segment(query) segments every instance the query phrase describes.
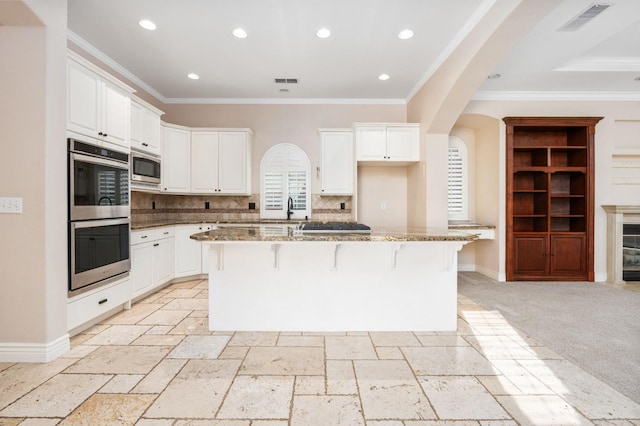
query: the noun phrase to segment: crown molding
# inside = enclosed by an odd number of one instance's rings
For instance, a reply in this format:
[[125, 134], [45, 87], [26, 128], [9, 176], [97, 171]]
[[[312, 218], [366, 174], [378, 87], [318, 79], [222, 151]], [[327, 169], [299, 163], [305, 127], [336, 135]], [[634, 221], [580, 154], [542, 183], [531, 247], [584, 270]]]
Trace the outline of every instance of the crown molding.
[[640, 92], [600, 91], [547, 91], [479, 91], [472, 96], [471, 100], [476, 101], [602, 101], [640, 101]]
[[288, 98], [284, 99], [280, 98], [166, 98], [164, 102], [167, 104], [255, 104], [302, 105], [306, 104], [313, 105], [406, 105], [406, 101], [402, 99], [357, 98]]
[[635, 72], [640, 71], [640, 57], [583, 57], [572, 61], [554, 70], [554, 71], [595, 72]]
[[155, 97], [163, 103], [167, 103], [167, 99], [157, 91], [141, 79], [107, 55], [103, 52], [81, 37], [70, 30], [67, 29], [67, 39], [126, 78], [140, 87]]

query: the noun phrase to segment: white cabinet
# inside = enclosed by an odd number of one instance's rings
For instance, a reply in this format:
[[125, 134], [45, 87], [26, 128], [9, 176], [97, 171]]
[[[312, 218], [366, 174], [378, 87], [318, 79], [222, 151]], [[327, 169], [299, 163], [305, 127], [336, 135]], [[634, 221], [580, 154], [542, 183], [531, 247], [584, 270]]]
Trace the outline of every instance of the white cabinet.
[[320, 156], [321, 190], [321, 195], [349, 195], [353, 194], [353, 177], [354, 173], [353, 150], [353, 132], [349, 130], [326, 130], [320, 129], [320, 145], [321, 149]]
[[191, 193], [203, 193], [237, 195], [247, 195], [251, 193], [250, 177], [251, 163], [251, 140], [250, 133], [246, 131], [192, 131], [191, 136]]
[[175, 270], [175, 277], [181, 277], [202, 274], [201, 264], [202, 254], [202, 242], [189, 238], [193, 234], [206, 231], [206, 226], [201, 224], [197, 225], [176, 225], [175, 230], [175, 245], [176, 249]]
[[141, 100], [134, 98], [131, 103], [131, 113], [130, 136], [131, 147], [157, 155], [160, 155], [161, 123], [160, 117], [163, 112]]
[[129, 308], [132, 295], [132, 290], [130, 278], [125, 278], [86, 292], [69, 299], [67, 306], [67, 330], [71, 331], [83, 325], [84, 328], [99, 320], [101, 316], [118, 309]]
[[191, 157], [190, 132], [181, 128], [169, 127], [165, 126], [163, 129], [162, 174], [162, 192], [186, 193], [190, 193], [191, 167]]
[[358, 162], [368, 162], [396, 164], [404, 164], [419, 161], [419, 124], [388, 124], [384, 125], [355, 125], [356, 141], [356, 158]]
[[78, 56], [71, 56], [67, 63], [67, 128], [72, 131], [119, 145], [128, 148], [130, 143], [129, 139], [130, 125], [130, 95], [134, 90], [108, 75], [101, 75], [95, 67], [86, 62]]
[[175, 251], [174, 242], [174, 227], [163, 227], [145, 230], [133, 231], [131, 234], [131, 265], [130, 278], [132, 289], [133, 297], [139, 296], [171, 280], [174, 276], [174, 255]]

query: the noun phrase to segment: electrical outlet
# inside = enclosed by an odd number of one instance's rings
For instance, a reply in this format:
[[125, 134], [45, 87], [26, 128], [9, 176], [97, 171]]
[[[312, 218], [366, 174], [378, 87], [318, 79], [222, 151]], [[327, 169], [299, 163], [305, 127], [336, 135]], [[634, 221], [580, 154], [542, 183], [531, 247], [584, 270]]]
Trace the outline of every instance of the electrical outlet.
[[250, 202], [248, 206], [248, 209], [251, 210], [255, 210], [256, 208], [256, 203], [252, 202]]
[[0, 197], [0, 213], [11, 213], [18, 214], [22, 213], [22, 198], [20, 197], [18, 198]]
[[210, 202], [208, 201], [205, 202], [205, 207], [203, 208], [207, 209], [210, 209]]
[[380, 205], [380, 210], [386, 210], [386, 202], [381, 202]]
[[340, 203], [340, 208], [341, 210], [345, 210], [346, 208], [346, 204], [343, 202]]
[[152, 209], [155, 209], [156, 207], [155, 201], [152, 201]]

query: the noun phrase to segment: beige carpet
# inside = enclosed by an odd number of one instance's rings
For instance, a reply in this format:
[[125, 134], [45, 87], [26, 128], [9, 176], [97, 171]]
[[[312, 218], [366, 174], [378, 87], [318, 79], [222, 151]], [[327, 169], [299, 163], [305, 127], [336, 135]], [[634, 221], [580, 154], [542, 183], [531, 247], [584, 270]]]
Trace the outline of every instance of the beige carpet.
[[480, 274], [471, 272], [460, 272], [459, 277], [459, 292], [487, 309], [499, 311], [513, 327], [518, 328], [635, 401], [640, 403], [640, 310], [640, 293], [634, 285], [625, 289], [617, 288], [600, 283], [576, 282], [515, 282], [503, 283], [492, 280]]

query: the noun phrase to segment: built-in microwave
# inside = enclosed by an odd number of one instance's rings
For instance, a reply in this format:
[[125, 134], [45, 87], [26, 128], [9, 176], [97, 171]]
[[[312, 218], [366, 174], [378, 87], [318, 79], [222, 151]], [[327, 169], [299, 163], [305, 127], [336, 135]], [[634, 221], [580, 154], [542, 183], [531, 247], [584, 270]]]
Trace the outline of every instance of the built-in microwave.
[[161, 162], [160, 158], [147, 154], [132, 150], [130, 158], [130, 171], [131, 181], [137, 183], [160, 184], [161, 180]]

